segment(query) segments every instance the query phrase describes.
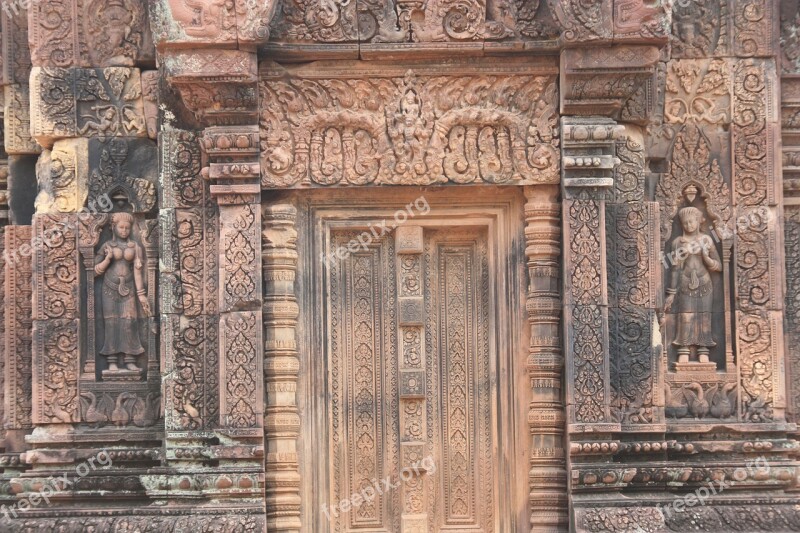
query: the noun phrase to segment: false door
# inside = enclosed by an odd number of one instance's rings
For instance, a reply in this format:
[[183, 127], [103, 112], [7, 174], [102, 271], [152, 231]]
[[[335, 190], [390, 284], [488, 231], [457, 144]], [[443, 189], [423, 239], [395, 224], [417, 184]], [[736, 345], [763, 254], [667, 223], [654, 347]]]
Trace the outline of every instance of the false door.
[[340, 229], [329, 232], [330, 258], [338, 251], [349, 250], [329, 262], [324, 292], [327, 296], [327, 408], [330, 467], [326, 517], [331, 519], [331, 532], [489, 532], [501, 529], [498, 508], [498, 439], [496, 329], [493, 272], [490, 262], [488, 226], [429, 226], [409, 223], [377, 239], [362, 230]]

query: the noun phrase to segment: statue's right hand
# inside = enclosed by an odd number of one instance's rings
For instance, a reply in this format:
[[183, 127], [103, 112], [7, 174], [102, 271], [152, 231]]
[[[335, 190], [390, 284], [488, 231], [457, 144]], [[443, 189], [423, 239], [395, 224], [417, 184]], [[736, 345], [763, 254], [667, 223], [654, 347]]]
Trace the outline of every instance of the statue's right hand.
[[104, 249], [105, 254], [105, 258], [106, 260], [110, 260], [113, 256], [113, 252], [110, 246], [106, 245]]

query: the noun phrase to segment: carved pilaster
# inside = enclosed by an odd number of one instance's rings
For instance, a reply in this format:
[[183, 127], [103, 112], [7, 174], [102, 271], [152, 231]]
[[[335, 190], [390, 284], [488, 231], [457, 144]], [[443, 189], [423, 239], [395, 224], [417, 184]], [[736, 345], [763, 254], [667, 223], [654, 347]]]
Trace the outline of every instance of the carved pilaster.
[[734, 240], [734, 263], [737, 269], [735, 293], [739, 298], [735, 305], [738, 360], [741, 378], [743, 416], [746, 421], [762, 422], [783, 419], [786, 406], [783, 343], [783, 300], [780, 280], [784, 275], [780, 249], [781, 238], [776, 215], [782, 199], [782, 190], [776, 150], [778, 130], [776, 79], [775, 64], [770, 60], [749, 59], [737, 61], [734, 71], [734, 90], [732, 135], [734, 152], [732, 187], [736, 218], [759, 219], [740, 228]]
[[3, 308], [5, 313], [5, 334], [4, 338], [5, 356], [4, 381], [5, 388], [4, 399], [4, 422], [6, 431], [25, 431], [31, 429], [31, 356], [32, 298], [31, 247], [31, 226], [8, 226], [4, 228], [5, 234], [4, 268], [5, 274], [5, 299]]
[[561, 316], [560, 269], [561, 239], [559, 192], [557, 186], [525, 187], [526, 250], [528, 277], [527, 311], [530, 328], [530, 348], [526, 366], [533, 393], [528, 412], [528, 420], [531, 436], [531, 466], [529, 474], [531, 517], [531, 532], [564, 531], [568, 525], [567, 480], [564, 432], [565, 417], [562, 390], [564, 363], [561, 340]]
[[606, 237], [609, 297], [609, 343], [611, 367], [612, 404], [623, 431], [650, 432], [664, 431], [663, 389], [661, 337], [656, 323], [661, 300], [659, 288], [661, 283], [659, 224], [658, 203], [646, 201], [644, 140], [638, 128], [628, 126], [624, 136], [616, 140], [616, 156], [619, 161], [614, 171], [613, 198], [606, 204]]
[[571, 433], [619, 430], [619, 424], [612, 419], [608, 341], [608, 306], [605, 235], [605, 206], [607, 191], [613, 183], [611, 172], [616, 161], [614, 156], [615, 142], [622, 128], [611, 120], [599, 118], [574, 119], [565, 117], [562, 121], [563, 141], [563, 186], [564, 190], [563, 217], [565, 250], [564, 267], [565, 317], [567, 374], [568, 422]]
[[216, 433], [222, 437], [222, 464], [256, 477], [257, 483], [252, 486], [253, 491], [264, 491], [263, 455], [264, 431], [263, 423], [264, 411], [262, 292], [261, 219], [257, 128], [248, 126], [210, 127], [204, 131], [200, 142], [204, 165], [201, 175], [210, 182], [209, 190], [212, 200], [219, 206], [218, 241], [219, 250], [217, 307], [218, 311], [219, 383], [219, 426]]
[[300, 424], [297, 400], [299, 361], [296, 334], [299, 310], [295, 293], [295, 281], [298, 258], [296, 247], [296, 208], [288, 204], [277, 204], [265, 208], [262, 237], [262, 258], [264, 281], [264, 354], [266, 405], [265, 412], [266, 480], [266, 504], [268, 529], [280, 532], [296, 532], [300, 530], [300, 479], [297, 446]]

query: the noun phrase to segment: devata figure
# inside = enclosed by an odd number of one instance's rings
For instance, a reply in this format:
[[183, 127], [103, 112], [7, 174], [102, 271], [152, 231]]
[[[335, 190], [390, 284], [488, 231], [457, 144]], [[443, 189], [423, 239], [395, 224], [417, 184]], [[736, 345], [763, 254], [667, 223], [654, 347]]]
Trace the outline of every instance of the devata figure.
[[131, 237], [133, 218], [129, 213], [117, 213], [112, 216], [112, 226], [113, 236], [103, 246], [97, 257], [95, 272], [97, 276], [103, 276], [102, 291], [102, 314], [104, 322], [105, 342], [99, 354], [107, 356], [109, 371], [119, 371], [119, 354], [123, 355], [126, 369], [130, 371], [140, 371], [136, 363], [136, 357], [144, 352], [138, 333], [138, 321], [137, 296], [144, 316], [149, 316], [150, 312], [143, 280], [143, 254], [141, 248]]
[[678, 355], [678, 362], [683, 363], [689, 362], [690, 358], [701, 363], [708, 363], [710, 348], [716, 346], [712, 333], [713, 286], [710, 272], [721, 272], [722, 264], [711, 237], [700, 232], [700, 225], [703, 219], [702, 211], [694, 207], [684, 207], [678, 213], [684, 234], [673, 241], [671, 257], [673, 262], [670, 285], [666, 292], [665, 312], [676, 314], [677, 334], [672, 344], [676, 346]]

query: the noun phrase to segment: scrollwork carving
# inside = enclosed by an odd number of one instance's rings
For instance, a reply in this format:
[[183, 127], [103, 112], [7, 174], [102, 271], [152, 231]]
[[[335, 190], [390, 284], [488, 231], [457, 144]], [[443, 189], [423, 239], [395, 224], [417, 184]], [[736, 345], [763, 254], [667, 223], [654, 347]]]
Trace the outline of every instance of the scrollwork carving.
[[328, 79], [302, 75], [289, 79], [270, 79], [260, 85], [265, 108], [261, 115], [262, 183], [265, 187], [292, 187], [314, 185], [416, 184], [489, 182], [503, 184], [554, 183], [558, 175], [556, 120], [556, 85], [550, 77], [538, 75], [429, 76], [407, 71], [404, 76], [368, 80], [340, 77]]

